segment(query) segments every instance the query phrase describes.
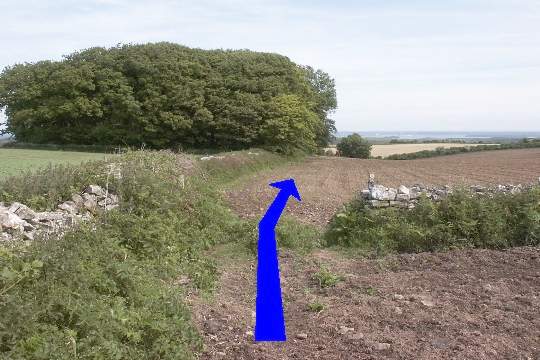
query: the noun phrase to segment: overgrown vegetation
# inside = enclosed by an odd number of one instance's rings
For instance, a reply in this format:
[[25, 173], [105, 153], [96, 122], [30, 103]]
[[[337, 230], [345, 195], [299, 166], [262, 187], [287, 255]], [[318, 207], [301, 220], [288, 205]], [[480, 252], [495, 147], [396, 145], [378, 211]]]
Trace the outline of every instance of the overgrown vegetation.
[[31, 64], [19, 64], [6, 68], [0, 76], [0, 109], [5, 107], [7, 118], [7, 131], [15, 136], [18, 141], [34, 143], [147, 146], [153, 148], [205, 148], [238, 149], [260, 146], [283, 152], [289, 152], [298, 149], [309, 151], [326, 144], [335, 131], [334, 122], [328, 116], [337, 106], [334, 80], [328, 74], [307, 66], [298, 66], [282, 55], [246, 51], [192, 49], [172, 43], [156, 43], [141, 45], [121, 45], [107, 49], [97, 47], [66, 55], [62, 61], [43, 61]]
[[369, 158], [371, 151], [371, 144], [367, 140], [363, 138], [358, 134], [354, 133], [354, 134], [348, 136], [341, 139], [337, 145], [337, 149], [340, 155], [342, 156], [354, 158]]
[[471, 152], [475, 152], [493, 150], [519, 149], [528, 148], [535, 148], [540, 147], [540, 139], [524, 139], [518, 142], [507, 143], [496, 145], [481, 145], [458, 147], [449, 148], [439, 147], [434, 150], [425, 150], [411, 153], [397, 154], [390, 155], [384, 158], [388, 160], [407, 160], [440, 156]]
[[388, 253], [405, 252], [440, 251], [459, 248], [482, 248], [501, 249], [515, 246], [540, 245], [540, 188], [513, 195], [499, 194], [490, 197], [473, 195], [465, 191], [459, 191], [438, 202], [433, 202], [424, 197], [413, 210], [394, 208], [370, 209], [359, 199], [348, 204], [344, 210], [336, 214], [331, 221], [325, 237], [328, 245], [359, 248], [376, 255], [383, 255]]
[[[74, 229], [63, 237], [53, 241], [35, 241], [28, 247], [0, 248], [0, 357], [12, 359], [62, 359], [85, 358], [118, 359], [190, 359], [202, 343], [190, 321], [190, 313], [183, 302], [184, 286], [175, 281], [180, 277], [188, 277], [190, 287], [208, 290], [212, 288], [216, 270], [214, 264], [202, 252], [213, 245], [236, 242], [245, 244], [254, 243], [251, 224], [240, 220], [223, 205], [215, 186], [231, 176], [208, 178], [207, 171], [212, 165], [194, 168], [192, 158], [169, 152], [132, 152], [106, 161], [89, 163], [79, 166], [52, 166], [33, 175], [7, 179], [0, 183], [0, 201], [21, 201], [43, 209], [54, 207], [57, 201], [65, 199], [88, 184], [108, 185], [121, 197], [121, 209], [103, 215], [94, 222]], [[238, 153], [233, 158], [242, 158], [254, 168], [285, 162], [283, 158], [265, 153], [254, 156]], [[122, 167], [122, 177], [118, 179], [107, 175], [110, 162]], [[182, 188], [182, 175], [190, 174]]]

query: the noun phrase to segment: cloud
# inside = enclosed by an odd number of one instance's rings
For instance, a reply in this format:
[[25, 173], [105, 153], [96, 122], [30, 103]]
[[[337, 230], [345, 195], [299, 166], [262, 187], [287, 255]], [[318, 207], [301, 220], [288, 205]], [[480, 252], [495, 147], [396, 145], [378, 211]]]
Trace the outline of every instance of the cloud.
[[281, 53], [300, 63], [322, 68], [336, 78], [340, 109], [335, 113], [338, 128], [346, 130], [373, 130], [396, 127], [431, 130], [482, 130], [494, 126], [492, 118], [501, 119], [496, 125], [502, 129], [539, 130], [540, 77], [540, 4], [534, 0], [461, 0], [438, 2], [424, 0], [408, 1], [356, 1], [258, 0], [190, 1], [96, 0], [90, 1], [62, 0], [55, 1], [5, 0], [0, 5], [3, 23], [0, 42], [6, 51], [0, 52], [0, 68], [17, 62], [54, 59], [78, 49], [94, 46], [108, 46], [129, 42], [170, 41], [201, 48], [242, 48]]

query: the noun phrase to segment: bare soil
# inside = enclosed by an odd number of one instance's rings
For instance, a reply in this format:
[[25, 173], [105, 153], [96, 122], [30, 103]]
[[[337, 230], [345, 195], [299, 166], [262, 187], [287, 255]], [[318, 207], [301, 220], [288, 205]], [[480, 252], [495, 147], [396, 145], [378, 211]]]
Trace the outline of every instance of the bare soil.
[[369, 173], [374, 173], [377, 182], [388, 186], [411, 185], [418, 183], [440, 186], [445, 185], [494, 185], [512, 183], [530, 184], [538, 181], [540, 174], [540, 149], [521, 149], [480, 152], [413, 160], [390, 160], [356, 159], [329, 157], [313, 157], [301, 162], [258, 174], [240, 186], [229, 190], [226, 195], [233, 209], [243, 217], [259, 218], [263, 213], [267, 205], [273, 198], [277, 190], [267, 185], [271, 182], [287, 178], [294, 178], [302, 198], [301, 204], [294, 201], [289, 203], [287, 212], [304, 222], [324, 226], [338, 209], [345, 203], [349, 201], [362, 189], [366, 187]]
[[[322, 250], [306, 257], [283, 251], [280, 257], [281, 280], [288, 340], [284, 343], [254, 343], [253, 338], [255, 291], [255, 260], [226, 256], [220, 257], [219, 264], [222, 274], [214, 298], [206, 301], [198, 297], [191, 298], [196, 323], [204, 337], [205, 349], [199, 358], [204, 359], [476, 359], [540, 359], [540, 250], [536, 248], [518, 248], [506, 251], [474, 250], [432, 254], [428, 253], [393, 256], [377, 260], [353, 259], [329, 250]], [[335, 286], [322, 289], [312, 277], [322, 264], [344, 279]], [[322, 312], [310, 312], [307, 305], [316, 301], [324, 305]]]
[[[199, 359], [489, 359], [540, 359], [540, 248], [516, 248], [505, 251], [475, 250], [398, 255], [377, 259], [367, 259], [332, 250], [318, 250], [306, 256], [290, 251], [280, 251], [280, 270], [288, 340], [284, 343], [254, 343], [253, 338], [256, 258], [231, 254], [230, 250], [216, 248], [208, 255], [217, 259], [221, 275], [214, 295], [209, 299], [195, 293], [188, 298], [193, 308], [195, 322], [203, 337], [206, 346]], [[540, 171], [540, 149], [475, 153], [411, 161], [362, 160], [315, 157], [306, 161], [259, 174], [228, 190], [226, 194], [233, 208], [244, 217], [260, 217], [276, 192], [268, 182], [294, 177], [303, 199], [302, 203], [289, 202], [290, 213], [302, 221], [324, 226], [337, 209], [354, 196], [366, 183], [369, 173], [375, 173], [377, 181], [392, 186], [419, 183], [430, 185], [493, 185], [501, 183], [529, 183], [537, 181]], [[313, 276], [323, 266], [343, 279], [333, 287], [322, 288]], [[321, 312], [311, 311], [308, 305], [316, 302], [325, 306]]]

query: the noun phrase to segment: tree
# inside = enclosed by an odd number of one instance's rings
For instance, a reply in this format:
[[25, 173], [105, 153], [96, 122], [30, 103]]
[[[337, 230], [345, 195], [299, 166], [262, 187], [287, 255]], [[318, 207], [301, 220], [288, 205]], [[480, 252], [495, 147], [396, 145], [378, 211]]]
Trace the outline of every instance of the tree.
[[319, 147], [324, 147], [334, 140], [334, 135], [336, 131], [335, 122], [333, 119], [329, 118], [329, 115], [334, 112], [337, 107], [337, 98], [335, 86], [335, 80], [326, 73], [321, 70], [315, 70], [309, 66], [301, 66], [304, 73], [314, 92], [314, 110], [321, 120], [324, 126], [322, 127], [317, 135], [317, 143]]
[[344, 138], [337, 144], [337, 148], [341, 155], [346, 157], [359, 158], [370, 158], [371, 147], [372, 145], [358, 134], [355, 133]]
[[[191, 49], [171, 42], [139, 45], [120, 45], [110, 48], [97, 47], [73, 53], [58, 61], [19, 64], [5, 69], [0, 75], [0, 110], [5, 109], [7, 131], [15, 135], [18, 141], [38, 143], [124, 145], [138, 146], [144, 143], [151, 148], [194, 147], [233, 149], [266, 146], [282, 149], [300, 148], [312, 152], [316, 146], [324, 146], [335, 129], [333, 122], [326, 116], [336, 107], [334, 81], [325, 72], [299, 66], [282, 55], [247, 51]], [[275, 124], [281, 131], [271, 130]], [[301, 137], [288, 136], [291, 132]], [[273, 139], [268, 133], [276, 133]]]
[[272, 100], [271, 106], [273, 114], [271, 118], [267, 121], [262, 130], [262, 140], [266, 147], [275, 151], [289, 154], [299, 150], [311, 152], [316, 149], [316, 128], [320, 126], [318, 116], [307, 107], [306, 103], [302, 99], [295, 95], [280, 95]]

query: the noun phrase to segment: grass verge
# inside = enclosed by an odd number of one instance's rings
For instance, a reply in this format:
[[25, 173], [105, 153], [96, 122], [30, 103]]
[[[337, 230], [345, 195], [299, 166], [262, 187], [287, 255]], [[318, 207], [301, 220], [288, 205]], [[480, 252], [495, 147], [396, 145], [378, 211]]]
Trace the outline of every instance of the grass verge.
[[[189, 311], [182, 299], [186, 287], [210, 291], [216, 278], [216, 265], [205, 255], [205, 251], [218, 244], [237, 244], [248, 249], [256, 240], [256, 224], [240, 220], [227, 207], [221, 199], [218, 189], [238, 176], [285, 163], [287, 159], [264, 152], [255, 155], [240, 152], [207, 162], [195, 161], [193, 157], [167, 152], [132, 152], [106, 160], [78, 165], [52, 165], [33, 174], [5, 179], [0, 182], [0, 201], [19, 201], [40, 209], [49, 209], [89, 184], [106, 185], [120, 196], [121, 209], [101, 215], [93, 222], [74, 229], [55, 241], [36, 241], [28, 246], [0, 247], [0, 358], [19, 359], [62, 359], [85, 358], [118, 359], [191, 359], [202, 346], [199, 336], [191, 324]], [[278, 237], [283, 244], [308, 246], [307, 236], [313, 234], [298, 224], [287, 221], [278, 230]], [[108, 169], [111, 164], [121, 168], [122, 177], [109, 176]]]

